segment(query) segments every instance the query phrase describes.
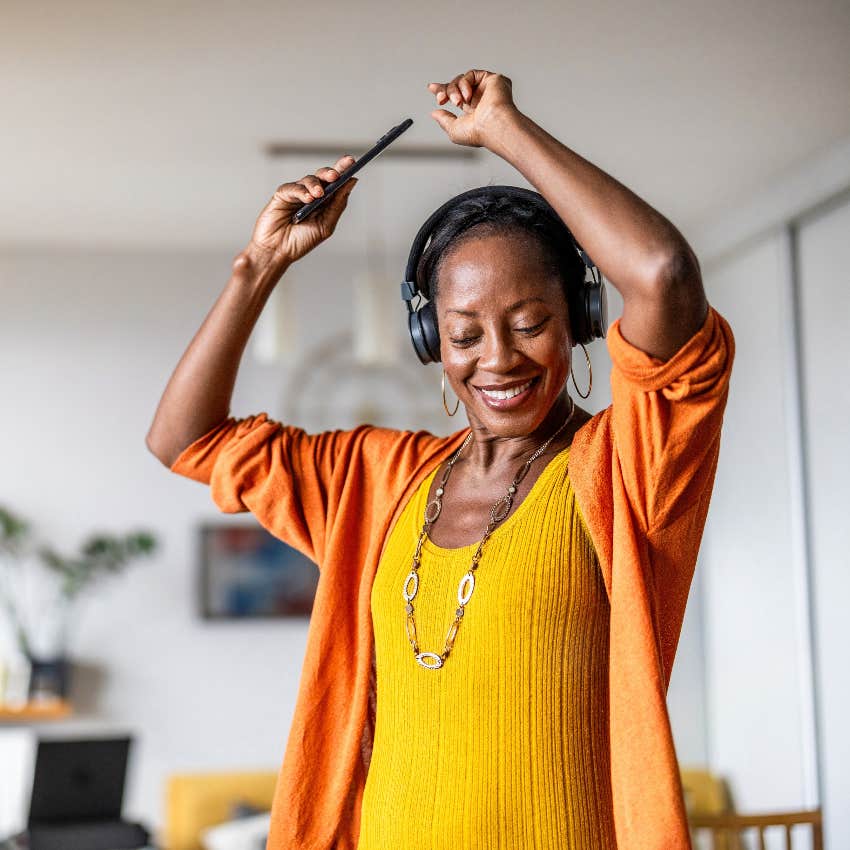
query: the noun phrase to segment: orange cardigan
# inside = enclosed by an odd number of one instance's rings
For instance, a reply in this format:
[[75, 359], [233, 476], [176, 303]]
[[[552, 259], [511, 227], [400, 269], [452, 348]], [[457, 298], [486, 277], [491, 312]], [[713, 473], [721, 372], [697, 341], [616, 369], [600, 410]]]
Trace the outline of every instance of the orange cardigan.
[[[666, 694], [715, 475], [722, 421], [734, 353], [734, 340], [727, 322], [711, 307], [702, 328], [664, 363], [628, 344], [615, 321], [606, 338], [612, 360], [612, 404], [581, 427], [574, 436], [570, 466], [574, 490], [598, 554], [610, 603], [610, 748], [615, 826], [619, 850], [670, 850], [691, 847], [676, 757], [666, 705]], [[373, 740], [376, 692], [370, 590], [386, 535], [409, 497], [426, 475], [460, 445], [468, 428], [446, 437], [368, 426], [313, 434], [272, 421], [264, 413], [239, 420], [229, 418], [185, 449], [171, 470], [210, 485], [211, 497], [223, 513], [251, 511], [267, 529], [317, 562], [320, 572], [295, 710], [275, 794], [268, 850], [355, 850], [359, 833], [360, 806]]]

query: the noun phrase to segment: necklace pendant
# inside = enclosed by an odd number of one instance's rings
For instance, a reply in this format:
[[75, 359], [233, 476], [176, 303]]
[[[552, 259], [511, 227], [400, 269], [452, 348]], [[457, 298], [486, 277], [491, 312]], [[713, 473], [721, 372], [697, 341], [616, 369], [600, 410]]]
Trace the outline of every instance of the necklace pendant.
[[472, 430], [450, 460], [433, 500], [427, 504], [424, 513], [424, 522], [413, 558], [413, 568], [404, 581], [402, 591], [405, 602], [407, 636], [411, 644], [417, 664], [431, 670], [440, 669], [453, 646], [463, 614], [475, 588], [475, 571], [479, 565], [482, 547], [496, 525], [506, 519], [509, 514], [520, 483], [528, 471], [532, 462], [544, 452], [554, 439], [568, 424], [575, 412], [575, 404], [570, 397], [570, 411], [562, 425], [529, 457], [517, 473], [512, 483], [508, 486], [506, 494], [490, 508], [491, 520], [473, 556], [469, 571], [465, 574], [458, 585], [457, 596], [459, 605], [455, 612], [456, 619], [450, 626], [443, 655], [432, 652], [419, 652], [412, 602], [418, 591], [418, 572], [421, 556], [421, 547], [430, 527], [437, 519], [441, 512], [445, 486], [454, 464], [472, 437]]
[[438, 669], [443, 666], [443, 659], [439, 654], [431, 652], [421, 652], [416, 655], [416, 659], [419, 664], [427, 669]]
[[427, 504], [424, 515], [425, 521], [428, 524], [433, 524], [440, 515], [442, 506], [442, 500], [439, 494], [432, 501]]
[[[406, 602], [411, 602], [417, 594], [419, 581], [418, 574], [415, 570], [411, 570], [411, 571], [406, 578], [403, 587], [403, 596]], [[410, 585], [413, 582], [412, 590]]]
[[473, 572], [469, 571], [464, 576], [459, 583], [457, 596], [460, 606], [466, 605], [470, 599], [474, 589], [475, 583], [475, 577]]
[[491, 518], [492, 522], [497, 523], [503, 521], [508, 515], [511, 509], [513, 500], [513, 494], [509, 492], [497, 502], [493, 506], [491, 509]]

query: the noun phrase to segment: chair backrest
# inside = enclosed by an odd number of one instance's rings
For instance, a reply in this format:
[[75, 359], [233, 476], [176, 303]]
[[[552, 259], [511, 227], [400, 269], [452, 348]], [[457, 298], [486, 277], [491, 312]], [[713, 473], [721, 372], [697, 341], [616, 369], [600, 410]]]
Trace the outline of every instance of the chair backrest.
[[729, 793], [725, 781], [719, 776], [704, 768], [689, 768], [681, 767], [680, 773], [687, 812], [691, 815], [718, 814], [729, 812], [733, 810]]
[[[719, 846], [719, 841], [726, 841], [731, 850], [744, 850], [745, 846], [741, 840], [743, 836], [755, 833], [758, 839], [757, 850], [767, 850], [767, 836], [781, 829], [784, 835], [784, 850], [794, 850], [794, 837], [804, 832], [803, 826], [809, 826], [811, 830], [811, 844], [805, 844], [815, 850], [823, 850], [822, 815], [820, 808], [815, 810], [764, 814], [730, 814], [692, 815], [689, 820], [695, 847], [702, 848], [706, 846], [712, 850]], [[701, 843], [701, 836], [708, 836], [710, 844]]]
[[[683, 768], [680, 771], [684, 796], [688, 817], [723, 814], [734, 811], [728, 787], [724, 779], [706, 768]], [[713, 840], [713, 850], [742, 850], [740, 843], [734, 836], [722, 835]]]

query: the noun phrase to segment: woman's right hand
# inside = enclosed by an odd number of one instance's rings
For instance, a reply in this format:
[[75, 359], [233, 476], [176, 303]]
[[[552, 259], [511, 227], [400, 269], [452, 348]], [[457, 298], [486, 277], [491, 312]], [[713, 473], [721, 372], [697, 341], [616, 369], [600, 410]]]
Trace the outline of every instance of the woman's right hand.
[[323, 195], [324, 185], [335, 181], [343, 171], [356, 161], [353, 156], [344, 156], [332, 167], [321, 168], [297, 181], [285, 183], [278, 187], [270, 201], [258, 217], [252, 235], [250, 244], [246, 250], [253, 264], [275, 272], [282, 272], [289, 265], [309, 252], [333, 233], [357, 178], [352, 178], [334, 193], [333, 197], [304, 221], [293, 225], [291, 218], [300, 207]]

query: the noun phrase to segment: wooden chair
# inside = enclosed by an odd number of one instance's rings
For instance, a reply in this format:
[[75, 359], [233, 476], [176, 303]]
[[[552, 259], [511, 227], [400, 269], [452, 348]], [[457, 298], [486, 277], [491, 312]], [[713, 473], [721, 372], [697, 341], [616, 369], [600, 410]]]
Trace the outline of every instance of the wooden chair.
[[751, 835], [754, 829], [758, 839], [757, 850], [766, 850], [766, 832], [775, 828], [784, 828], [784, 850], [794, 850], [792, 827], [799, 825], [807, 825], [811, 827], [812, 840], [811, 844], [812, 850], [823, 850], [822, 815], [820, 808], [810, 811], [764, 814], [732, 814], [692, 815], [689, 819], [694, 847], [701, 848], [707, 846], [699, 841], [699, 836], [707, 834], [711, 837], [708, 847], [714, 850], [723, 842], [732, 850], [741, 850], [752, 845], [745, 845], [741, 839], [743, 835]]
[[[729, 813], [734, 810], [728, 787], [723, 778], [702, 767], [683, 768], [680, 771], [686, 808], [689, 819], [695, 816], [710, 816]], [[712, 850], [742, 850], [739, 840], [735, 836], [723, 835], [716, 838]]]

